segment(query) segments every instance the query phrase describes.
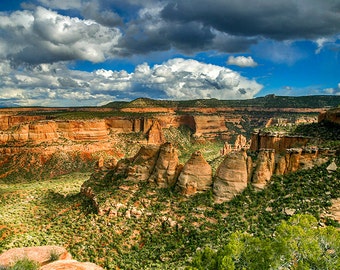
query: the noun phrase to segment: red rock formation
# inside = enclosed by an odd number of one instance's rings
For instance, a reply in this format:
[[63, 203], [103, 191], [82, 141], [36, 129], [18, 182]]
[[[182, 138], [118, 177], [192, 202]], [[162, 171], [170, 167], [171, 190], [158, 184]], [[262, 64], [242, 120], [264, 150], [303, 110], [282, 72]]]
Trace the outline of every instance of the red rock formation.
[[236, 151], [232, 152], [227, 155], [219, 166], [214, 177], [213, 190], [216, 202], [219, 203], [231, 200], [235, 195], [239, 193], [247, 187], [248, 178], [247, 165], [247, 156], [246, 152], [242, 150], [243, 151]]
[[328, 122], [333, 124], [340, 125], [340, 108], [335, 108], [337, 109], [333, 109], [326, 111], [325, 111], [319, 114], [318, 121], [319, 122]]
[[[196, 115], [194, 116], [195, 124], [195, 134], [193, 134], [197, 137], [201, 137], [201, 136], [205, 137], [209, 137], [209, 134], [213, 133], [217, 133], [222, 134], [228, 131], [225, 124], [225, 119], [223, 116], [215, 115]], [[212, 136], [215, 137], [217, 136]]]
[[146, 146], [142, 146], [138, 153], [136, 155], [132, 160], [127, 169], [127, 178], [128, 180], [137, 181], [147, 181], [149, 178], [151, 174], [154, 169], [159, 153], [159, 146], [153, 145], [150, 145]]
[[171, 143], [166, 143], [161, 146], [156, 164], [152, 173], [149, 179], [150, 182], [154, 182], [160, 187], [164, 188], [173, 186], [176, 182], [178, 175], [179, 163], [177, 151]]
[[212, 184], [212, 171], [211, 167], [203, 157], [200, 151], [195, 151], [191, 157], [184, 166], [178, 178], [177, 185], [182, 193], [186, 195], [191, 195], [197, 193], [195, 192], [204, 191], [210, 189]]
[[286, 154], [282, 156], [278, 159], [276, 167], [275, 174], [282, 175], [287, 173], [294, 172], [301, 169], [305, 169], [312, 168], [316, 164], [320, 164], [326, 161], [326, 159], [319, 157], [317, 148], [291, 148], [286, 150]]
[[154, 121], [153, 122], [147, 134], [148, 134], [148, 144], [152, 144], [157, 145], [163, 144], [165, 141], [165, 140], [161, 126], [159, 122], [158, 120]]
[[7, 130], [14, 126], [21, 125], [19, 124], [29, 123], [35, 121], [43, 120], [47, 117], [43, 116], [39, 116], [19, 115], [13, 115], [13, 111], [12, 113], [1, 113], [0, 116], [0, 130]]
[[139, 132], [140, 130], [140, 125], [136, 124], [136, 119], [133, 120], [127, 119], [120, 117], [111, 117], [105, 119], [105, 123], [107, 126], [112, 132], [119, 133]]
[[275, 133], [263, 133], [259, 132], [261, 133], [254, 133], [252, 134], [250, 150], [253, 151], [258, 151], [261, 149], [274, 149], [277, 153], [284, 152], [285, 152], [286, 149], [296, 147], [301, 147], [306, 146], [310, 139], [309, 137], [299, 136], [289, 136], [285, 134]]
[[59, 260], [68, 260], [72, 258], [71, 254], [64, 248], [59, 246], [38, 246], [34, 247], [14, 248], [8, 250], [4, 252], [0, 255], [0, 266], [8, 267], [17, 261], [27, 258], [28, 259], [36, 262], [42, 265], [50, 262], [51, 255], [52, 253], [57, 255]]
[[267, 183], [270, 179], [274, 172], [275, 166], [275, 150], [273, 149], [261, 149], [258, 154], [257, 160], [256, 162], [256, 166], [253, 173], [252, 179], [252, 183], [255, 187], [259, 188], [263, 188]]
[[221, 155], [225, 155], [229, 154], [232, 150], [232, 146], [226, 142], [225, 142], [223, 147], [221, 151]]
[[247, 141], [246, 137], [241, 134], [240, 134], [238, 135], [237, 135], [234, 145], [236, 150], [239, 150], [247, 146]]
[[105, 120], [94, 120], [90, 121], [80, 120], [71, 120], [67, 121], [57, 121], [58, 126], [58, 130], [64, 138], [75, 141], [94, 141], [107, 140], [109, 132], [106, 125]]
[[30, 124], [29, 123], [28, 136], [28, 140], [33, 142], [35, 143], [48, 142], [52, 142], [58, 140], [57, 125], [55, 122], [49, 121], [44, 121], [42, 122], [38, 122]]

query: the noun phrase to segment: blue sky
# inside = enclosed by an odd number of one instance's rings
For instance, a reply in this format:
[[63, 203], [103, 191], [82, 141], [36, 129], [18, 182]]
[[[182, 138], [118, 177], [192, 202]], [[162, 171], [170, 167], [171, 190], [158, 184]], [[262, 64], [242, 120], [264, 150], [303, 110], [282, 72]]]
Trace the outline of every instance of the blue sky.
[[269, 94], [298, 96], [305, 95], [340, 95], [340, 0], [334, 0], [236, 0], [104, 0], [28, 0], [24, 1], [2, 0], [0, 4], [0, 106], [97, 106], [116, 100], [130, 100], [140, 97], [148, 97], [158, 99], [194, 99], [199, 98], [246, 99]]

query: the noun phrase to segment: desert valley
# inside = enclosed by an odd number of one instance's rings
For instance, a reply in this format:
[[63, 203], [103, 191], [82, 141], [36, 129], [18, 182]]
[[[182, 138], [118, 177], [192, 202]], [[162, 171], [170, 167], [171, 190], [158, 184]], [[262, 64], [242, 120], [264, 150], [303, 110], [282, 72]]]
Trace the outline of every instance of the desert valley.
[[128, 102], [113, 102], [101, 107], [48, 108], [38, 107], [0, 108], [0, 249], [0, 269], [9, 269], [16, 259], [24, 254], [38, 263], [37, 269], [69, 269], [57, 265], [67, 264], [77, 269], [336, 269], [340, 264], [340, 184], [339, 180], [340, 172], [340, 96], [288, 97], [270, 95], [250, 100], [226, 100], [208, 99], [184, 101], [170, 101], [141, 98]]

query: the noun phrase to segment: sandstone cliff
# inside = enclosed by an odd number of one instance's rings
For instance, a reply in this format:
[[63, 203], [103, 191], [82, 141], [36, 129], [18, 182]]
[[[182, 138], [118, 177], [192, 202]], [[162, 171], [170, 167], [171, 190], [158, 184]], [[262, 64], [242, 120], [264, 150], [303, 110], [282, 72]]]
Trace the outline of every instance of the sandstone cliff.
[[164, 143], [160, 148], [158, 157], [152, 173], [149, 179], [150, 182], [154, 182], [160, 187], [166, 188], [174, 186], [177, 180], [179, 172], [179, 163], [177, 151], [171, 143]]
[[255, 187], [259, 188], [263, 188], [267, 183], [270, 179], [274, 172], [275, 166], [275, 150], [273, 149], [261, 149], [258, 154], [258, 156], [256, 162], [256, 166], [253, 173], [252, 179], [252, 183]]
[[[74, 170], [80, 170], [90, 166], [101, 158], [109, 160], [133, 156], [141, 145], [151, 144], [158, 146], [165, 142], [163, 134], [164, 129], [186, 126], [192, 131], [193, 138], [198, 142], [203, 143], [208, 140], [222, 139], [227, 143], [223, 153], [225, 154], [231, 150], [248, 146], [247, 141], [253, 128], [262, 126], [277, 119], [278, 112], [293, 112], [300, 113], [320, 111], [319, 108], [310, 109], [302, 108], [268, 108], [262, 109], [258, 107], [230, 107], [216, 106], [213, 100], [214, 107], [187, 107], [142, 107], [117, 109], [103, 108], [34, 108], [0, 109], [0, 164], [4, 166], [0, 170], [0, 177], [6, 177], [16, 173], [22, 175], [28, 172], [33, 173], [34, 169], [43, 170], [45, 164], [50, 164], [47, 170], [53, 175]], [[257, 134], [252, 140], [251, 150], [257, 151], [261, 148], [273, 148], [278, 153], [288, 148], [305, 145], [309, 138], [303, 138], [266, 134]], [[15, 162], [19, 163], [25, 173], [21, 174]], [[230, 142], [236, 138], [235, 145], [229, 148]], [[53, 168], [53, 163], [61, 167]], [[193, 104], [199, 104], [200, 100]]]
[[326, 122], [331, 123], [336, 125], [340, 125], [340, 108], [336, 108], [331, 110], [325, 111], [319, 114], [318, 122]]
[[151, 173], [154, 169], [159, 153], [159, 146], [150, 145], [148, 146], [142, 146], [141, 148], [127, 168], [127, 180], [138, 181], [146, 181], [150, 178]]
[[230, 200], [239, 193], [247, 187], [248, 180], [247, 159], [247, 154], [243, 149], [242, 151], [238, 151], [227, 154], [223, 161], [219, 166], [217, 170], [214, 178], [213, 191], [215, 197], [215, 201], [219, 203]]
[[290, 136], [283, 133], [258, 132], [252, 133], [250, 149], [252, 151], [257, 151], [261, 149], [274, 149], [277, 153], [284, 152], [287, 148], [301, 147], [306, 146], [311, 139], [310, 137], [300, 136]]
[[212, 185], [212, 171], [211, 167], [203, 157], [200, 151], [195, 151], [191, 157], [184, 166], [178, 178], [177, 184], [180, 190], [183, 194], [190, 195], [194, 194], [197, 192], [204, 191], [210, 189]]

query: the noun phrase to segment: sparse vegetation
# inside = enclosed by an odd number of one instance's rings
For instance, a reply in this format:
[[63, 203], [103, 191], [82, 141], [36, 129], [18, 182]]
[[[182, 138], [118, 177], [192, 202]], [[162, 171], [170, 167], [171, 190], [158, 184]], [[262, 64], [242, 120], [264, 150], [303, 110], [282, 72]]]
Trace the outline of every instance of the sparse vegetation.
[[39, 268], [39, 264], [36, 262], [27, 258], [23, 258], [23, 259], [18, 260], [12, 265], [11, 266], [2, 268], [0, 267], [1, 270], [38, 270]]
[[[49, 174], [40, 174], [28, 169], [21, 177], [0, 181], [0, 252], [15, 247], [46, 245], [59, 245], [67, 247], [74, 258], [80, 261], [91, 261], [107, 269], [207, 269], [328, 269], [339, 269], [340, 235], [335, 228], [340, 226], [327, 215], [333, 199], [340, 198], [340, 170], [328, 172], [326, 168], [328, 164], [282, 176], [274, 176], [265, 189], [257, 191], [251, 185], [229, 202], [215, 205], [212, 190], [189, 197], [181, 196], [175, 188], [161, 189], [148, 182], [138, 182], [125, 179], [123, 174], [114, 178], [112, 172], [94, 172], [91, 178], [93, 190], [96, 195], [98, 207], [80, 193], [80, 186], [90, 177], [90, 173], [74, 173], [50, 179]], [[180, 162], [184, 164], [195, 150], [200, 150], [215, 171], [223, 158], [219, 153], [223, 146], [222, 141], [200, 143], [192, 138], [192, 132], [188, 127], [166, 129], [164, 135], [179, 151]], [[316, 138], [315, 143], [324, 147], [339, 148], [339, 130], [323, 124], [307, 124], [302, 126], [295, 126], [289, 130], [290, 134], [305, 134]], [[226, 106], [223, 100], [202, 100], [164, 103], [141, 99], [134, 102], [135, 105], [180, 106]], [[129, 157], [139, 149], [138, 141], [145, 141], [145, 134], [141, 133], [118, 134], [119, 148]], [[270, 96], [258, 99], [254, 106], [270, 105], [274, 102], [291, 102], [297, 106], [306, 99], [292, 101], [288, 98]], [[257, 123], [251, 123], [250, 112], [239, 126], [227, 125], [230, 130], [247, 135]], [[76, 159], [62, 160], [57, 156], [46, 164], [47, 171], [58, 162], [65, 161], [65, 172], [72, 166], [79, 166]], [[95, 116], [90, 114], [63, 112], [50, 117], [70, 119]], [[16, 169], [2, 167], [0, 172], [4, 173], [9, 169]], [[336, 165], [340, 165], [340, 157], [335, 157]], [[128, 103], [123, 103], [114, 106], [128, 107]], [[57, 254], [51, 253], [51, 261], [56, 259]], [[36, 269], [27, 267], [14, 269]], [[241, 101], [231, 101], [237, 104]]]
[[[219, 249], [228, 244], [231, 235], [237, 231], [254, 235], [256, 241], [273, 234], [281, 222], [289, 219], [292, 213], [299, 214], [308, 213], [320, 220], [331, 203], [331, 199], [340, 197], [338, 182], [340, 171], [329, 175], [324, 165], [315, 169], [297, 172], [284, 176], [274, 177], [272, 182], [265, 190], [257, 192], [250, 187], [229, 203], [213, 204], [212, 192], [201, 193], [191, 198], [182, 197], [173, 189], [155, 189], [147, 183], [131, 183], [123, 179], [112, 179], [109, 175], [106, 181], [100, 181], [96, 191], [103, 207], [108, 205], [114, 210], [118, 203], [122, 203], [115, 216], [97, 215], [91, 204], [79, 192], [80, 186], [89, 175], [76, 174], [51, 180], [21, 184], [0, 184], [0, 227], [1, 251], [13, 247], [53, 244], [67, 246], [74, 258], [83, 261], [92, 261], [108, 269], [173, 269], [190, 263], [187, 259], [194, 255], [197, 249], [208, 246]], [[143, 213], [140, 217], [126, 217], [126, 212], [135, 207]], [[130, 188], [120, 189], [122, 185]], [[323, 222], [329, 222], [326, 218]]]

